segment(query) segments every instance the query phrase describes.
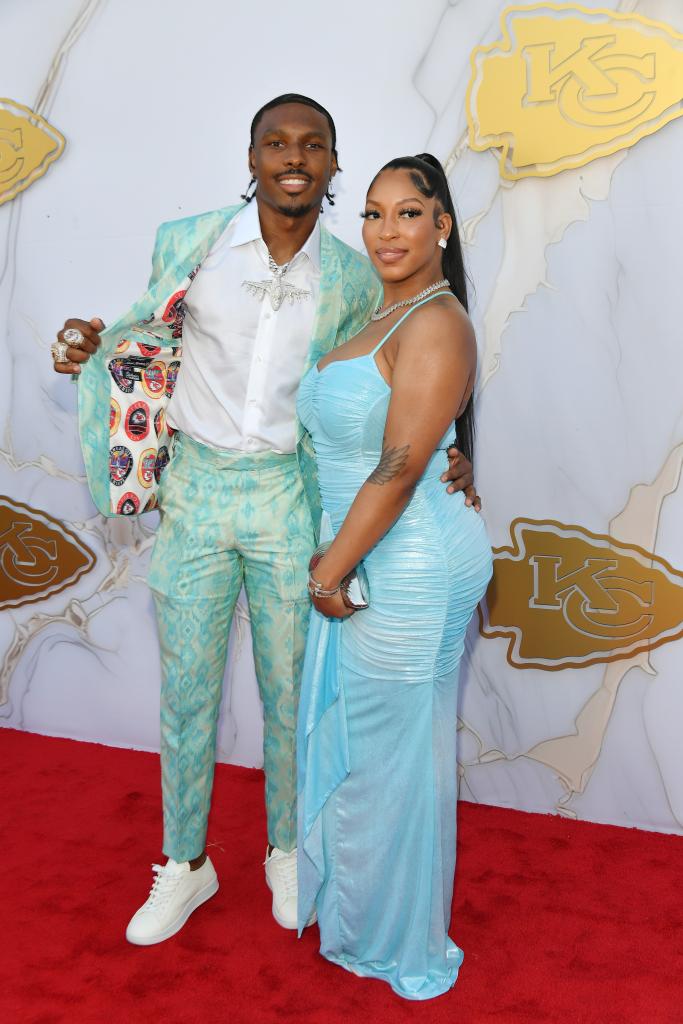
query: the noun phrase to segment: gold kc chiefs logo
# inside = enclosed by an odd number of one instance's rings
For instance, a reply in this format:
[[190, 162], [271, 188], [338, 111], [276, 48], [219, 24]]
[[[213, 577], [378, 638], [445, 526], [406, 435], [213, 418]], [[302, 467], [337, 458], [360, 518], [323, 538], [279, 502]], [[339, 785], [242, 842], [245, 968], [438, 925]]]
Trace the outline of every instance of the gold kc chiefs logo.
[[48, 168], [61, 154], [65, 145], [65, 138], [41, 116], [10, 99], [0, 98], [0, 204], [10, 200], [44, 174]]
[[606, 535], [595, 534], [582, 528], [544, 520], [516, 519], [511, 525], [512, 546], [494, 549], [494, 573], [480, 616], [480, 633], [487, 638], [501, 637], [509, 639], [507, 658], [513, 667], [553, 670], [624, 659], [683, 636], [683, 573], [676, 571], [663, 559], [635, 545], [623, 544]]
[[61, 523], [47, 514], [0, 495], [0, 608], [12, 607], [41, 600], [73, 584], [82, 576], [93, 568], [96, 559], [92, 551]]
[[527, 176], [548, 176], [628, 147], [683, 114], [683, 36], [667, 26], [640, 16], [572, 5], [540, 4], [528, 7], [509, 7], [501, 15], [502, 40], [491, 45], [476, 48], [471, 55], [472, 73], [467, 100], [470, 146], [477, 150], [500, 148], [500, 176], [512, 180]]

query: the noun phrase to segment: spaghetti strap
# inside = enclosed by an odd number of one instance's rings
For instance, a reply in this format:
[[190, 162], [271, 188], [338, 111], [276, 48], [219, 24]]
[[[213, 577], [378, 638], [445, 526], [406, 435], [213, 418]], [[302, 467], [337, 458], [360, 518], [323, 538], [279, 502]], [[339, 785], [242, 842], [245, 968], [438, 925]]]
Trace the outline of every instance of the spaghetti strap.
[[393, 333], [404, 321], [409, 315], [426, 303], [437, 297], [444, 295], [450, 295], [455, 298], [454, 292], [442, 290], [427, 297], [407, 310], [392, 327], [369, 354], [369, 358], [374, 358], [381, 348]]

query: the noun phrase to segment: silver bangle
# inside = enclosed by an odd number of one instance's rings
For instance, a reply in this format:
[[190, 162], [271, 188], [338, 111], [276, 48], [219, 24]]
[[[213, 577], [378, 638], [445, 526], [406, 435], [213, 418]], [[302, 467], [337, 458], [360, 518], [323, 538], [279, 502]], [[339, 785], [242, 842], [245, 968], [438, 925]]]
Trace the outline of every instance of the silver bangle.
[[316, 580], [314, 576], [309, 571], [308, 586], [308, 591], [311, 597], [322, 598], [330, 597], [340, 592], [341, 585], [339, 585], [333, 589], [327, 589], [323, 588], [320, 582]]

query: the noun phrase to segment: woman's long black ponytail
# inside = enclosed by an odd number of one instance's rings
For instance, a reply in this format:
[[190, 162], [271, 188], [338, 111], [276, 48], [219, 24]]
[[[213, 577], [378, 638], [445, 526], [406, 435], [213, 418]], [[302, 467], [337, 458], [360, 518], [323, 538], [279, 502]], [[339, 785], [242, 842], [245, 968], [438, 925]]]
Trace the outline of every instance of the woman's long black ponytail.
[[[442, 256], [442, 274], [448, 281], [451, 289], [465, 309], [468, 310], [467, 281], [460, 242], [457, 219], [450, 190], [444, 169], [438, 159], [428, 152], [415, 156], [402, 157], [391, 160], [379, 171], [404, 169], [409, 171], [414, 184], [425, 197], [435, 199], [440, 213], [447, 213], [452, 219], [453, 226]], [[464, 410], [455, 422], [457, 447], [469, 460], [473, 462], [474, 446], [474, 403], [471, 395]]]

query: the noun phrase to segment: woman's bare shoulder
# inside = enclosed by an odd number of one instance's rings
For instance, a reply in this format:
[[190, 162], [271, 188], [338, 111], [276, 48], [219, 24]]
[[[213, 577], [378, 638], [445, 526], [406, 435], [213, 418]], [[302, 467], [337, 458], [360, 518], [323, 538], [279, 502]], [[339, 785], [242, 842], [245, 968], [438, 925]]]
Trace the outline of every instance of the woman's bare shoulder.
[[473, 327], [467, 311], [454, 295], [444, 295], [436, 298], [415, 311], [401, 326], [400, 345], [412, 348], [419, 345], [421, 350], [448, 353], [476, 352], [476, 341]]

